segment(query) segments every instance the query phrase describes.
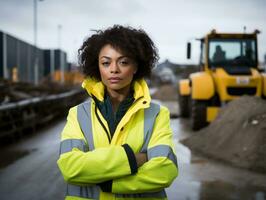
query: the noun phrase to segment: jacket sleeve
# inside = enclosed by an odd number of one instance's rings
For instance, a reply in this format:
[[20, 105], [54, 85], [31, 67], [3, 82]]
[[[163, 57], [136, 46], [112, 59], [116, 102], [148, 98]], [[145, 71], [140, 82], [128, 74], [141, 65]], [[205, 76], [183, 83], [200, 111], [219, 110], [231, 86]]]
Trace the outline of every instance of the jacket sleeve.
[[66, 182], [73, 184], [82, 185], [87, 185], [100, 183], [109, 180], [136, 173], [137, 169], [136, 161], [128, 159], [130, 155], [134, 154], [130, 148], [126, 145], [120, 146], [113, 146], [98, 148], [92, 151], [87, 151], [87, 144], [79, 125], [77, 118], [77, 107], [73, 107], [75, 108], [71, 108], [68, 115], [66, 124], [61, 134], [60, 156], [57, 162], [59, 168]]
[[172, 131], [170, 127], [170, 117], [168, 109], [162, 106], [160, 112], [155, 121], [153, 132], [149, 143], [147, 152], [148, 160], [145, 164], [141, 166], [136, 174], [127, 176], [113, 180], [111, 193], [124, 194], [137, 193], [154, 192], [159, 191], [169, 186], [178, 174], [178, 168], [177, 163], [176, 156], [174, 152], [172, 136]]

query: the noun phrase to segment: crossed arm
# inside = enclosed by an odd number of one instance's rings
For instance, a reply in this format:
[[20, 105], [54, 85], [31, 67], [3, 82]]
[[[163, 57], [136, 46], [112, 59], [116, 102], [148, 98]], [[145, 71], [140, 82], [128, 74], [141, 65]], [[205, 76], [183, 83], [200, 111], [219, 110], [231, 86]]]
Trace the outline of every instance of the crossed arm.
[[[112, 146], [97, 148], [92, 151], [85, 151], [86, 144], [81, 131], [77, 130], [78, 124], [76, 117], [76, 110], [72, 109], [69, 114], [67, 123], [62, 133], [62, 142], [61, 146], [69, 146], [69, 148], [65, 148], [65, 150], [61, 150], [61, 154], [57, 163], [66, 181], [72, 184], [81, 185], [92, 185], [96, 184], [100, 185], [103, 191], [115, 193], [133, 193], [157, 191], [169, 186], [178, 173], [177, 165], [174, 152], [173, 154], [172, 133], [168, 123], [166, 123], [168, 119], [164, 116], [169, 116], [168, 110], [164, 109], [160, 111], [155, 123], [154, 132], [148, 147], [147, 153], [142, 153], [134, 152], [130, 147], [130, 145]], [[132, 159], [132, 152], [133, 154], [133, 162]], [[65, 143], [71, 143], [68, 145]]]

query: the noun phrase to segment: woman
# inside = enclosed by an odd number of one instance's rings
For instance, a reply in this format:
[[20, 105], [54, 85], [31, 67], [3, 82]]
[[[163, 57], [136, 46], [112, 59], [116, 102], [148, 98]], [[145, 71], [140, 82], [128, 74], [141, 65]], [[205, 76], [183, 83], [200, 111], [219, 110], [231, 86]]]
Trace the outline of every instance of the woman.
[[173, 151], [172, 134], [170, 127], [169, 111], [165, 107], [152, 103], [147, 85], [143, 78], [149, 76], [152, 68], [158, 60], [157, 51], [152, 41], [144, 31], [116, 25], [104, 31], [98, 31], [85, 41], [79, 51], [79, 60], [86, 78], [82, 85], [87, 91], [91, 99], [86, 102], [70, 109], [66, 124], [62, 132], [60, 151], [60, 157], [57, 163], [67, 184], [66, 199], [99, 199], [103, 200], [122, 199], [167, 199], [164, 189], [170, 185], [178, 173], [176, 157]]

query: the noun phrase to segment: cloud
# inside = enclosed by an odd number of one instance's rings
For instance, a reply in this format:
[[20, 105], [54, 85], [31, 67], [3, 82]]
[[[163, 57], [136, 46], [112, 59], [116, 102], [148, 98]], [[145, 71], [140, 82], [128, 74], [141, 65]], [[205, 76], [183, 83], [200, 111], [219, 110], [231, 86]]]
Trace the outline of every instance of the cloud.
[[[106, 28], [114, 24], [130, 25], [143, 28], [151, 37], [157, 45], [161, 55], [162, 60], [168, 58], [175, 62], [188, 62], [185, 58], [185, 50], [186, 42], [192, 38], [201, 37], [214, 28], [223, 32], [243, 32], [243, 26], [247, 26], [247, 31], [252, 31], [257, 28], [263, 31], [259, 36], [259, 40], [260, 60], [266, 52], [266, 30], [264, 30], [266, 26], [266, 0], [222, 0], [218, 1], [208, 0], [199, 1], [195, 0], [103, 0], [45, 0], [38, 3], [38, 45], [43, 48], [54, 48], [58, 47], [58, 38], [62, 38], [60, 40], [61, 47], [66, 50], [71, 61], [76, 61], [76, 53], [84, 38], [91, 34], [91, 29], [99, 29]], [[9, 1], [0, 1], [0, 29], [27, 41], [33, 41], [33, 1], [25, 0], [11, 0]], [[62, 27], [61, 36], [58, 37], [58, 27], [59, 23]], [[199, 61], [195, 55], [194, 62]]]

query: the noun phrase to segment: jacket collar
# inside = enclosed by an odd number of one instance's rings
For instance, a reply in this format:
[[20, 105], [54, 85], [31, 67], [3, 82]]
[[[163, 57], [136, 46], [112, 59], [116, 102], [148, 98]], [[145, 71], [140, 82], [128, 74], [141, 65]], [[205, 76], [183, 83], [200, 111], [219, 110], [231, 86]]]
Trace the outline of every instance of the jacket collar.
[[[83, 81], [82, 86], [88, 93], [91, 96], [95, 96], [99, 101], [103, 101], [104, 99], [104, 95], [105, 87], [102, 82], [92, 78], [88, 78]], [[150, 103], [151, 99], [149, 91], [149, 89], [145, 80], [143, 79], [138, 79], [133, 82], [134, 98], [136, 100], [143, 97], [146, 102], [147, 100], [147, 103]]]

